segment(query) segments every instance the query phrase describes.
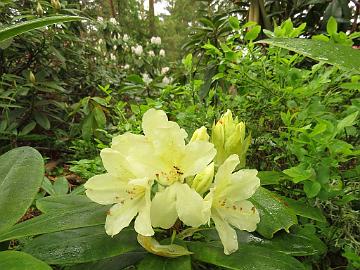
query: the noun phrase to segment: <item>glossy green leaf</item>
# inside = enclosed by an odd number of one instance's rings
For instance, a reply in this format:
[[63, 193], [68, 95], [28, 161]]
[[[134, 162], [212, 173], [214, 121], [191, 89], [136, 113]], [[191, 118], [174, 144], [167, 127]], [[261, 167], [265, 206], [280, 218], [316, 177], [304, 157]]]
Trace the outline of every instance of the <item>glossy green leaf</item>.
[[36, 206], [41, 212], [46, 213], [57, 211], [65, 211], [66, 209], [77, 208], [81, 208], [86, 206], [90, 207], [93, 206], [95, 207], [99, 205], [95, 203], [90, 200], [87, 196], [83, 195], [74, 195], [70, 194], [68, 195], [54, 196], [50, 196], [39, 199], [36, 202]]
[[32, 236], [46, 233], [55, 232], [76, 228], [87, 227], [106, 223], [105, 222], [106, 216], [109, 206], [95, 205], [91, 205], [93, 206], [79, 207], [61, 211], [47, 213], [15, 225], [11, 229], [0, 235], [0, 242], [7, 240], [20, 238], [26, 236]]
[[87, 19], [82, 17], [76, 16], [52, 16], [54, 17], [49, 17], [36, 19], [12, 25], [6, 27], [0, 28], [0, 42], [29, 31], [49, 25], [57, 23], [69, 22], [70, 21], [86, 20]]
[[15, 251], [2, 251], [4, 252], [0, 252], [0, 269], [7, 270], [51, 270], [52, 268], [44, 262], [39, 260], [28, 254], [23, 252]]
[[44, 165], [42, 157], [38, 151], [30, 147], [21, 147], [12, 150], [0, 156], [0, 233], [13, 225], [24, 215], [36, 196], [43, 179], [44, 169]]
[[333, 65], [342, 67], [353, 70], [360, 71], [360, 51], [350, 47], [322, 41], [296, 38], [277, 38], [275, 39], [268, 39], [259, 41], [256, 43], [264, 43], [279, 47], [290, 50], [313, 59], [327, 63]]
[[326, 222], [326, 219], [322, 212], [319, 208], [308, 206], [305, 202], [301, 202], [301, 201], [283, 197], [280, 198], [294, 211], [296, 215], [308, 218], [322, 222]]
[[248, 245], [239, 245], [238, 251], [230, 255], [225, 255], [223, 251], [223, 247], [218, 243], [190, 242], [192, 243], [188, 243], [189, 250], [194, 252], [193, 258], [200, 261], [222, 267], [227, 269], [238, 270], [260, 269], [273, 270], [296, 270], [305, 269], [301, 263], [289, 255], [263, 247]]
[[90, 270], [88, 269], [95, 270], [118, 270], [126, 268], [126, 267], [134, 265], [144, 258], [144, 256], [148, 253], [146, 252], [139, 251], [137, 252], [131, 252], [127, 253], [117, 256], [93, 262], [78, 264], [68, 268], [65, 270]]
[[259, 212], [260, 216], [260, 222], [257, 226], [257, 231], [263, 236], [267, 238], [272, 238], [274, 234], [278, 231], [283, 229], [287, 232], [291, 226], [297, 223], [297, 218], [294, 211], [275, 193], [261, 187], [257, 191], [250, 199], [250, 200], [255, 206]]
[[47, 234], [35, 238], [27, 244], [25, 246], [24, 251], [50, 264], [67, 264], [84, 263], [108, 258], [134, 251], [142, 251], [136, 240], [136, 232], [131, 229], [125, 229], [120, 233], [113, 237], [106, 234], [103, 226], [95, 226], [93, 227], [83, 228]]
[[160, 270], [158, 269], [165, 270], [191, 270], [191, 261], [190, 256], [184, 256], [177, 258], [167, 258], [154, 255], [150, 254], [149, 254], [137, 265], [137, 270]]

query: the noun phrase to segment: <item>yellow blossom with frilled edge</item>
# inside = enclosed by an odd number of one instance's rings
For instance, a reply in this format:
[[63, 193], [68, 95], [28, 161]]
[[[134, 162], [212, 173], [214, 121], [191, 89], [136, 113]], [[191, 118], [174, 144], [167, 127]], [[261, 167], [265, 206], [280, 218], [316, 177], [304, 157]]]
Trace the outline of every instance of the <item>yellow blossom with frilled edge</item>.
[[254, 205], [248, 200], [255, 192], [260, 185], [260, 180], [257, 176], [257, 170], [251, 169], [245, 169], [233, 172], [239, 163], [240, 162], [238, 156], [234, 154], [228, 157], [225, 161], [219, 168], [215, 176], [214, 185], [204, 199], [211, 203], [211, 217], [215, 224], [215, 227], [218, 232], [221, 241], [224, 247], [224, 253], [228, 255], [234, 252], [238, 249], [238, 244], [236, 231], [233, 227], [251, 232], [255, 230], [260, 221], [260, 217], [258, 212]]
[[[185, 178], [192, 177], [204, 170], [212, 161], [216, 154], [215, 146], [208, 141], [196, 140], [185, 144], [186, 133], [177, 123], [170, 121], [162, 110], [149, 109], [144, 115], [142, 121], [142, 128], [145, 135], [138, 135], [127, 133], [113, 138], [111, 148], [102, 149], [100, 156], [107, 173], [93, 177], [85, 185], [87, 197], [100, 204], [114, 204], [110, 210], [107, 217], [105, 227], [108, 234], [115, 235], [128, 225], [135, 216], [135, 229], [140, 235], [149, 236], [154, 234], [152, 227], [171, 228], [178, 218], [186, 225], [196, 227], [206, 223], [210, 216], [210, 209], [209, 202], [205, 201], [199, 193], [185, 182]], [[155, 182], [158, 189], [151, 201], [150, 192]]]
[[218, 166], [222, 164], [230, 155], [234, 154], [238, 155], [240, 159], [239, 168], [244, 167], [246, 162], [246, 153], [248, 149], [251, 142], [251, 135], [245, 137], [245, 125], [243, 122], [239, 122], [237, 118], [234, 119], [230, 110], [226, 110], [228, 111], [219, 119], [219, 121], [213, 124], [212, 131], [211, 142], [214, 144], [217, 151], [217, 154], [215, 158], [215, 164]]
[[208, 135], [206, 127], [202, 126], [203, 127], [196, 129], [198, 130], [195, 130], [190, 141], [191, 142], [198, 140], [203, 141], [209, 141], [209, 135]]

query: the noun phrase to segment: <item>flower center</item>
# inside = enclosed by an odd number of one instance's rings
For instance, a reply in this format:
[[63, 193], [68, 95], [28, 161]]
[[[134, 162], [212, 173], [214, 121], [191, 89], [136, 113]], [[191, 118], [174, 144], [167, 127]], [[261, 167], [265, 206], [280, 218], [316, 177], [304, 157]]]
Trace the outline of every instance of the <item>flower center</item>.
[[184, 174], [179, 167], [178, 167], [174, 165], [174, 166], [171, 167], [170, 170], [163, 172], [163, 171], [157, 174], [156, 175], [156, 179], [160, 184], [165, 185], [167, 186], [172, 184], [177, 181], [181, 181], [183, 180], [182, 175]]

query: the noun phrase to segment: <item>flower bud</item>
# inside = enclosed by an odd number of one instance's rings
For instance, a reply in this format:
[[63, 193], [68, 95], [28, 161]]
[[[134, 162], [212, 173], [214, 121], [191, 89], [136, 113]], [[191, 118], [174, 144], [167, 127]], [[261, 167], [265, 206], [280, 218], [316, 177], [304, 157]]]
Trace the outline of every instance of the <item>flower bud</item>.
[[36, 11], [39, 16], [42, 16], [44, 13], [44, 11], [40, 3], [41, 2], [37, 2], [37, 4]]
[[29, 81], [34, 84], [35, 84], [36, 80], [35, 76], [31, 70], [29, 73]]
[[211, 164], [207, 166], [204, 170], [197, 174], [194, 179], [191, 186], [193, 188], [201, 195], [208, 191], [212, 183], [214, 174], [214, 162], [211, 163]]
[[202, 141], [209, 141], [209, 135], [208, 135], [206, 127], [202, 126], [203, 127], [196, 129], [198, 130], [195, 130], [190, 141], [191, 142], [199, 140]]
[[212, 132], [212, 143], [214, 144], [217, 151], [217, 154], [215, 158], [215, 162], [217, 166], [221, 165], [230, 155], [235, 154], [239, 155], [240, 163], [239, 168], [245, 167], [246, 152], [251, 142], [251, 136], [245, 137], [245, 126], [244, 122], [239, 122], [237, 118], [234, 119], [230, 110], [228, 110], [213, 127]]
[[61, 5], [59, 1], [60, 0], [51, 0], [51, 4], [54, 9], [56, 10], [60, 10], [61, 9]]

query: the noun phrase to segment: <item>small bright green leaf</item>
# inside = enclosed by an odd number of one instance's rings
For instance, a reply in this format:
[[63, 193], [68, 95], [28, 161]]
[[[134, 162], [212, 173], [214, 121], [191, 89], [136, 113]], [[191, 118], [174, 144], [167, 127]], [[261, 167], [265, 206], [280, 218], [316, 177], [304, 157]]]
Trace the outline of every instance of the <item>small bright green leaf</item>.
[[327, 24], [327, 33], [330, 35], [336, 34], [337, 32], [337, 22], [335, 18], [331, 16], [328, 21]]
[[299, 261], [288, 255], [263, 247], [248, 245], [239, 245], [238, 251], [230, 255], [225, 255], [223, 251], [223, 247], [217, 243], [191, 242], [187, 244], [190, 250], [195, 253], [191, 256], [197, 260], [207, 263], [222, 267], [227, 269], [236, 270], [262, 269], [271, 270], [305, 270], [304, 266]]
[[43, 179], [44, 169], [44, 165], [42, 157], [38, 151], [30, 147], [21, 147], [12, 150], [0, 156], [0, 232], [2, 232], [16, 223], [24, 215], [34, 199], [39, 189]]
[[314, 197], [320, 192], [321, 188], [321, 184], [318, 182], [309, 181], [305, 181], [304, 184], [304, 192], [306, 193], [307, 197], [312, 198]]
[[182, 61], [183, 64], [187, 72], [190, 73], [192, 69], [192, 55], [190, 52]]
[[281, 172], [275, 171], [259, 171], [257, 176], [260, 178], [261, 183], [262, 187], [264, 185], [269, 185], [278, 184], [282, 181], [288, 179], [288, 176]]
[[315, 173], [313, 169], [306, 169], [301, 165], [297, 165], [299, 166], [296, 166], [285, 170], [282, 172], [291, 177], [293, 182], [296, 183], [306, 180], [312, 177]]
[[359, 112], [357, 111], [349, 115], [343, 119], [338, 122], [337, 126], [337, 130], [340, 131], [346, 127], [348, 127], [354, 125], [354, 124]]
[[52, 268], [44, 262], [39, 260], [28, 254], [23, 252], [15, 251], [2, 251], [4, 252], [0, 252], [0, 269], [7, 270], [52, 270]]
[[82, 20], [86, 20], [87, 19], [82, 17], [76, 16], [52, 16], [54, 17], [49, 17], [36, 19], [11, 25], [0, 29], [0, 42], [29, 31], [49, 25], [57, 23], [61, 23], [65, 22]]
[[255, 40], [257, 38], [261, 31], [261, 26], [257, 25], [253, 27], [245, 34], [245, 35], [244, 39], [250, 41]]
[[229, 24], [230, 25], [232, 29], [237, 30], [240, 28], [240, 24], [238, 19], [235, 17], [231, 16], [228, 20]]
[[286, 204], [276, 193], [267, 190], [267, 189], [260, 187], [253, 196], [249, 199], [256, 207], [260, 214], [260, 222], [257, 226], [257, 231], [263, 236], [267, 238], [272, 238], [274, 234], [278, 231], [282, 229], [289, 232], [289, 229], [292, 225], [297, 224], [297, 218], [293, 210], [289, 207]]
[[63, 211], [51, 212], [36, 217], [21, 223], [17, 224], [7, 231], [0, 235], [0, 242], [13, 239], [17, 239], [26, 236], [32, 236], [46, 233], [55, 232], [76, 228], [93, 226], [105, 223], [106, 213], [110, 206], [94, 205], [91, 206], [81, 207], [73, 209], [67, 209]]
[[69, 264], [82, 263], [105, 259], [141, 249], [136, 240], [136, 234], [134, 230], [130, 229], [125, 229], [120, 233], [113, 237], [106, 234], [103, 226], [96, 226], [92, 227], [84, 228], [42, 235], [33, 239], [25, 245], [24, 251], [50, 264]]
[[177, 258], [166, 258], [154, 255], [149, 254], [137, 265], [137, 270], [181, 270], [192, 270], [190, 256], [185, 256]]
[[271, 39], [262, 40], [255, 43], [264, 43], [283, 48], [289, 50], [316, 60], [324, 62], [332, 65], [339, 66], [349, 69], [353, 70], [360, 71], [360, 51], [350, 47], [317, 40], [313, 40], [298, 38], [275, 38]]

